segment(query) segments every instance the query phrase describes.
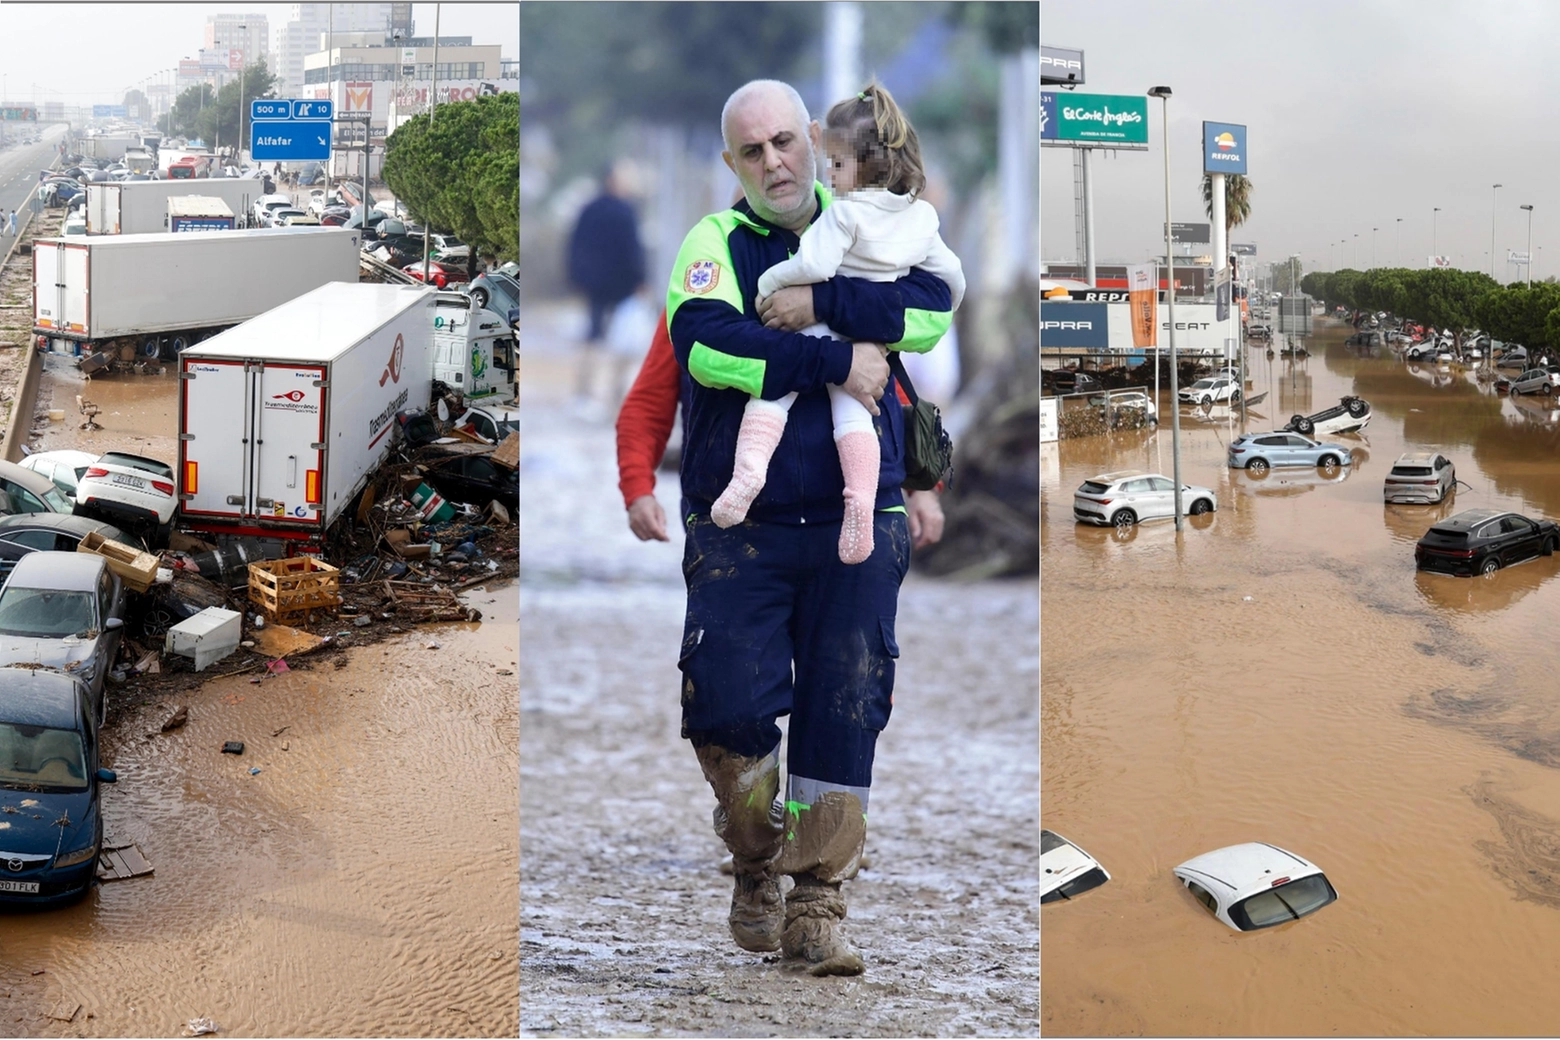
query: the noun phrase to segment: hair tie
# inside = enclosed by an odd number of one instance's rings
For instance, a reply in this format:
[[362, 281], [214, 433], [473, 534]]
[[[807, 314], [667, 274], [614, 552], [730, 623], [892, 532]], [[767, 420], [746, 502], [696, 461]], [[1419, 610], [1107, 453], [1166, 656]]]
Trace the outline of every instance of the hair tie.
[[867, 94], [863, 91], [858, 93], [858, 100], [864, 102], [868, 100]]

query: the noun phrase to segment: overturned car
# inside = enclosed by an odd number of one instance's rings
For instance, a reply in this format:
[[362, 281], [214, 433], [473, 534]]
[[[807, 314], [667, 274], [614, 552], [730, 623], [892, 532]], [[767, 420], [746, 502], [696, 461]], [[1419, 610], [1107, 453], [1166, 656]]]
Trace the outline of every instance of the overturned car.
[[1361, 430], [1371, 421], [1372, 409], [1368, 402], [1356, 396], [1344, 396], [1339, 404], [1308, 416], [1299, 414], [1294, 415], [1283, 430], [1311, 436], [1333, 435]]

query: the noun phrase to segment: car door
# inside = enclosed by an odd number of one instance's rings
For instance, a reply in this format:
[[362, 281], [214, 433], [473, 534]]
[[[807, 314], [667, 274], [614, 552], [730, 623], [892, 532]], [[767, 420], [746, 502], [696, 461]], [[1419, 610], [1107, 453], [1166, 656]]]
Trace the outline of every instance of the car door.
[[[1140, 516], [1170, 517], [1174, 515], [1174, 483], [1170, 479], [1157, 476], [1148, 478], [1149, 489], [1144, 496], [1146, 502], [1150, 504], [1153, 510], [1152, 514], [1140, 512]], [[488, 465], [491, 470], [493, 464], [489, 461]], [[496, 477], [496, 471], [492, 474]]]
[[10, 499], [12, 510], [17, 513], [41, 513], [50, 511], [41, 499], [19, 485], [7, 480], [0, 479], [0, 488], [6, 492]]
[[1297, 434], [1289, 434], [1285, 436], [1284, 459], [1284, 465], [1302, 465], [1310, 462], [1311, 446], [1307, 438]]
[[1510, 514], [1500, 519], [1503, 565], [1509, 565], [1524, 561], [1538, 555], [1539, 551], [1536, 526], [1525, 518], [1514, 514]]
[[1149, 505], [1148, 500], [1149, 488], [1147, 478], [1137, 478], [1126, 481], [1122, 484], [1122, 489], [1126, 503], [1140, 519], [1144, 517], [1144, 509]]
[[1435, 470], [1437, 478], [1439, 493], [1438, 500], [1443, 499], [1450, 492], [1455, 481], [1455, 470], [1450, 460], [1442, 456], [1437, 455], [1435, 461]]

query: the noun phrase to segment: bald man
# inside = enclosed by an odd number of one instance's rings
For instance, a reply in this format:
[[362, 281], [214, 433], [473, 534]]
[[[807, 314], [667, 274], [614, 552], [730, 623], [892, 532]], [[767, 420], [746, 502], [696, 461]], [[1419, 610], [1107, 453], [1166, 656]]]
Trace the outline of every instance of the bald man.
[[[952, 322], [949, 288], [920, 269], [895, 282], [875, 283], [841, 276], [756, 299], [759, 275], [796, 252], [801, 234], [831, 200], [817, 176], [820, 132], [793, 87], [762, 79], [745, 85], [729, 98], [722, 113], [723, 158], [742, 186], [743, 200], [704, 219], [686, 236], [674, 268], [667, 301], [668, 327], [678, 363], [689, 377], [682, 465], [687, 610], [682, 648], [682, 727], [716, 796], [715, 829], [733, 854], [735, 883], [728, 925], [739, 947], [758, 952], [781, 949], [819, 975], [862, 973], [865, 964], [840, 931], [846, 908], [842, 882], [853, 875], [863, 848], [876, 740], [891, 712], [898, 589], [908, 566], [910, 543], [902, 492], [904, 437], [901, 409], [876, 406], [891, 382], [884, 349], [924, 352], [936, 344]], [[841, 385], [872, 411], [880, 446], [880, 480], [874, 515], [874, 552], [865, 562], [849, 567], [838, 560], [844, 482], [833, 440], [827, 384]], [[743, 523], [723, 530], [710, 519], [710, 507], [732, 476], [738, 429], [748, 397], [777, 398], [798, 393], [765, 485]], [[780, 802], [779, 717], [790, 715], [786, 791]], [[796, 330], [824, 322], [839, 338], [808, 336]], [[789, 897], [782, 897], [781, 874], [795, 880]]]

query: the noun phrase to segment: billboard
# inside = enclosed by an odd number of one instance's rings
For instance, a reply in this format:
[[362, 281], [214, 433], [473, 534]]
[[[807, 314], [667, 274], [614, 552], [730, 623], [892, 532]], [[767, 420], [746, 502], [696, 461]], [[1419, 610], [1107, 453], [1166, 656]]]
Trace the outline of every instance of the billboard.
[[1109, 344], [1107, 308], [1113, 305], [1098, 303], [1051, 302], [1041, 300], [1041, 348], [1082, 348], [1105, 349]]
[[1257, 248], [1255, 244], [1231, 244], [1230, 251], [1237, 256], [1253, 256], [1257, 255]]
[[1138, 348], [1157, 345], [1157, 319], [1158, 273], [1156, 264], [1130, 265], [1127, 271], [1130, 294], [1129, 309], [1133, 347]]
[[1450, 258], [1446, 256], [1431, 256], [1427, 258], [1427, 268], [1451, 268], [1452, 264]]
[[179, 77], [184, 79], [195, 78], [199, 76], [201, 72], [201, 63], [197, 60], [192, 60], [187, 59], [179, 61], [178, 72]]
[[93, 119], [108, 118], [128, 119], [128, 108], [124, 105], [102, 105], [94, 104], [92, 110]]
[[342, 111], [349, 112], [371, 112], [373, 99], [373, 82], [345, 82], [345, 103], [342, 107]]
[[1041, 85], [1076, 85], [1084, 83], [1083, 50], [1042, 46], [1040, 61]]
[[[491, 80], [461, 80], [438, 83], [436, 96], [439, 105], [504, 93], [518, 93], [519, 79], [495, 79]], [[427, 105], [431, 81], [421, 80], [396, 88], [395, 103], [401, 109], [420, 109]]]
[[36, 108], [32, 106], [24, 106], [8, 105], [0, 108], [0, 119], [7, 121], [36, 121], [38, 117]]
[[1247, 174], [1246, 126], [1242, 125], [1203, 121], [1204, 173]]
[[1125, 145], [1147, 145], [1147, 96], [1119, 95], [1094, 95], [1041, 91], [1042, 109], [1041, 140], [1088, 143], [1102, 146]]
[[1176, 243], [1183, 243], [1198, 244], [1211, 242], [1211, 223], [1188, 223], [1172, 222], [1170, 228], [1172, 241]]
[[[1190, 304], [1177, 301], [1175, 309], [1175, 346], [1178, 352], [1203, 356], [1224, 356], [1226, 351], [1228, 328], [1217, 321], [1215, 304]], [[1110, 314], [1108, 345], [1111, 351], [1127, 352], [1140, 348], [1135, 342], [1134, 332], [1131, 328], [1130, 304], [1109, 304]], [[1169, 324], [1167, 308], [1158, 306], [1154, 321], [1158, 348], [1169, 351]]]

